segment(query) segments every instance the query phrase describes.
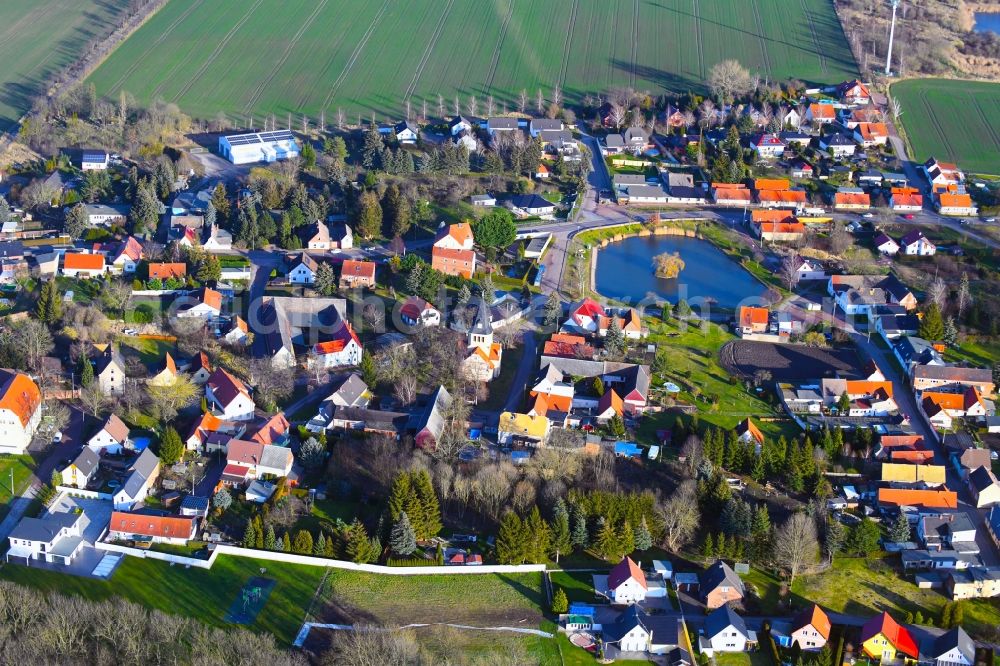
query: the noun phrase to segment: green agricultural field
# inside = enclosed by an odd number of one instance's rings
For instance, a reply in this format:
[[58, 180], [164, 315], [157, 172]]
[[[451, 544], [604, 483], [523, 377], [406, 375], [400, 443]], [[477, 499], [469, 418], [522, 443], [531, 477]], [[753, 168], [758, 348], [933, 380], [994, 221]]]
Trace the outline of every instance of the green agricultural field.
[[558, 85], [570, 101], [615, 87], [683, 92], [701, 86], [714, 62], [734, 57], [768, 80], [800, 79], [807, 82], [834, 83], [855, 75], [857, 70], [830, 0], [557, 0], [542, 3], [523, 0], [383, 0], [349, 3], [326, 0], [172, 0], [128, 40], [90, 77], [101, 95], [113, 97], [125, 89], [143, 102], [164, 99], [201, 118], [213, 118], [219, 113], [260, 125], [265, 114], [276, 114], [281, 125], [291, 113], [297, 127], [300, 114], [333, 122], [339, 108], [356, 123], [358, 116], [399, 117], [408, 99], [417, 113], [426, 99], [429, 114], [437, 114], [439, 94], [449, 113], [458, 94], [464, 112], [471, 95], [478, 98], [478, 113], [485, 114], [487, 97], [493, 95], [497, 111], [514, 109], [522, 88], [533, 105], [538, 87], [547, 95]]
[[127, 0], [3, 0], [0, 4], [0, 70], [0, 130], [7, 128], [31, 107], [32, 99], [41, 92], [45, 81], [53, 74], [77, 58], [89, 41], [111, 24], [128, 4]]
[[920, 162], [932, 156], [945, 160], [957, 162], [964, 171], [995, 175], [1000, 173], [1000, 86], [995, 83], [937, 79], [912, 79], [893, 84], [891, 88], [892, 95], [900, 102], [903, 113], [901, 118], [915, 161]]

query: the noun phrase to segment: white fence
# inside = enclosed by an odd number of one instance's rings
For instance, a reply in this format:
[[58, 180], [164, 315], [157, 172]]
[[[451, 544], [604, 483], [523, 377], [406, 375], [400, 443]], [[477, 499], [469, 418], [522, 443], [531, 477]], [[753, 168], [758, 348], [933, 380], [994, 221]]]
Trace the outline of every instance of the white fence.
[[206, 560], [193, 558], [150, 550], [141, 549], [102, 541], [95, 542], [95, 548], [101, 550], [121, 553], [135, 557], [165, 561], [167, 562], [200, 568], [209, 569], [214, 562], [214, 554]]
[[132, 290], [132, 296], [138, 296], [136, 297], [147, 296], [155, 296], [178, 295], [188, 293], [188, 290], [184, 289], [170, 289], [152, 290], [146, 289], [148, 290]]
[[77, 488], [70, 486], [57, 485], [55, 489], [59, 492], [64, 493], [70, 496], [88, 499], [111, 500], [113, 499], [113, 495], [109, 493], [104, 493]]
[[100, 542], [95, 546], [100, 549], [123, 553], [137, 557], [153, 559], [202, 568], [211, 568], [219, 555], [228, 555], [263, 560], [276, 561], [309, 566], [325, 567], [377, 574], [406, 576], [419, 575], [468, 575], [483, 574], [545, 572], [545, 564], [525, 565], [426, 566], [422, 567], [392, 567], [368, 564], [360, 564], [346, 561], [292, 553], [251, 549], [223, 544], [216, 545], [207, 559], [199, 559], [142, 549], [110, 543]]

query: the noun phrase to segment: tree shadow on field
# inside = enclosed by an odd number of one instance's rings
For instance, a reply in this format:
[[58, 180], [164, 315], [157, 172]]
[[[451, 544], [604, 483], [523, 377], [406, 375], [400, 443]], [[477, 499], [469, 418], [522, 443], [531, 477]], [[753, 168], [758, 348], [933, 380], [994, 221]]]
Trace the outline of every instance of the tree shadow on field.
[[[636, 80], [642, 80], [649, 81], [669, 92], [681, 93], [694, 89], [700, 89], [704, 87], [704, 82], [669, 71], [647, 65], [635, 64], [634, 71]], [[633, 73], [633, 64], [629, 61], [613, 58], [609, 61], [616, 70], [628, 74]]]

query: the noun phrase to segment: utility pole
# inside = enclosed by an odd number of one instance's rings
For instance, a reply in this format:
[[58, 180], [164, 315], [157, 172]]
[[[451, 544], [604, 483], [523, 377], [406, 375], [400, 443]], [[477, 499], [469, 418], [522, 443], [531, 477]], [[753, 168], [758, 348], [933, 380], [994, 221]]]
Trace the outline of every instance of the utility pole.
[[892, 4], [892, 17], [890, 27], [889, 39], [887, 52], [887, 56], [885, 70], [885, 75], [888, 76], [891, 74], [891, 66], [893, 42], [897, 10], [900, 0], [890, 0]]

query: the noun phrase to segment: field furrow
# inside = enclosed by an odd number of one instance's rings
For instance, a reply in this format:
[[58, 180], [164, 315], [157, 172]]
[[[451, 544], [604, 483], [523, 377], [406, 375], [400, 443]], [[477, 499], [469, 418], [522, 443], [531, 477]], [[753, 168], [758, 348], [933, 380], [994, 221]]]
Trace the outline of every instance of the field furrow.
[[327, 4], [329, 0], [319, 0], [313, 11], [306, 19], [300, 28], [293, 36], [282, 54], [275, 63], [268, 74], [260, 81], [251, 94], [244, 108], [245, 112], [249, 113], [260, 98], [263, 92], [284, 66], [293, 50], [298, 44], [302, 37], [323, 10]]
[[[353, 123], [360, 116], [400, 119], [407, 105], [429, 100], [461, 98], [463, 107], [476, 95], [482, 112], [486, 95], [494, 96], [497, 110], [516, 108], [519, 91], [526, 89], [533, 102], [539, 88], [547, 98], [560, 85], [567, 103], [577, 103], [586, 95], [607, 95], [611, 89], [631, 87], [657, 96], [663, 92], [705, 91], [705, 77], [713, 65], [730, 57], [775, 82], [795, 77], [814, 85], [834, 84], [858, 73], [829, 0], [655, 0], [552, 0], [543, 3], [512, 0], [463, 0], [450, 3], [431, 0], [386, 0], [350, 4], [313, 0], [173, 0], [122, 45], [90, 76], [100, 95], [113, 100], [119, 90], [127, 90], [146, 105], [159, 96], [176, 102], [183, 110], [204, 120], [223, 113], [307, 117], [313, 121], [341, 107]], [[0, 62], [42, 63], [50, 53], [34, 50], [24, 56], [0, 43]], [[0, 31], [6, 31], [29, 11], [7, 17], [5, 3], [0, 1]], [[0, 97], [0, 113], [14, 101]], [[127, 0], [79, 0], [109, 4]]]
[[570, 49], [572, 45], [577, 18], [579, 11], [579, 0], [573, 0], [571, 9], [568, 29], [566, 31], [564, 41], [558, 85], [562, 87], [565, 86], [566, 76], [570, 60]]
[[173, 98], [174, 101], [184, 96], [214, 62], [236, 34], [249, 19], [257, 8], [262, 4], [263, 0], [256, 0], [223, 38], [197, 71]]
[[501, 26], [500, 33], [495, 47], [493, 53], [484, 88], [487, 91], [491, 91], [506, 34], [509, 28], [510, 22], [513, 15], [515, 0], [508, 0], [508, 8], [505, 17]]
[[[201, 5], [203, 0], [196, 0], [179, 16], [167, 27], [156, 41], [150, 44], [141, 58], [136, 59], [132, 65], [125, 72], [108, 90], [108, 94], [114, 94], [120, 89], [125, 81], [132, 76], [139, 67], [145, 63], [145, 59], [160, 45], [168, 40], [175, 29], [182, 23]], [[170, 77], [163, 77], [166, 80]]]
[[414, 73], [410, 83], [404, 95], [404, 99], [409, 100], [413, 94], [415, 89], [431, 55], [440, 38], [446, 24], [446, 19], [452, 10], [455, 0], [449, 0], [445, 3], [444, 8], [435, 30], [430, 40]]
[[385, 13], [389, 6], [389, 0], [385, 0], [365, 32], [361, 37], [361, 41], [355, 46], [350, 58], [331, 87], [323, 103], [324, 108], [330, 105], [330, 100], [332, 100], [343, 82], [347, 78], [365, 47], [368, 43]]

